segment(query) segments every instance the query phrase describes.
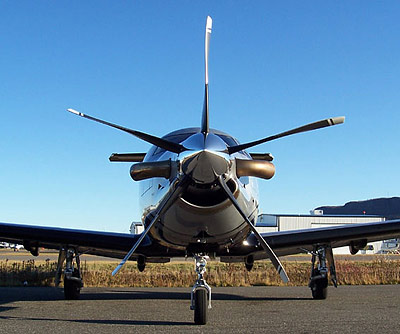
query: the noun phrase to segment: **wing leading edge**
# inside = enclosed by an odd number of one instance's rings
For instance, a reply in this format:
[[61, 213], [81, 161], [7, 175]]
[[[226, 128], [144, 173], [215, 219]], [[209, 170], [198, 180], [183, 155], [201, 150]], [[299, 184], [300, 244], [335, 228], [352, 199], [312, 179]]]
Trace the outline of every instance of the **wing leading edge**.
[[[115, 258], [123, 258], [126, 253], [140, 237], [140, 234], [117, 233], [61, 228], [5, 223], [0, 222], [0, 241], [23, 244], [27, 250], [32, 247], [42, 247], [50, 249], [60, 249], [61, 246], [67, 245], [77, 248], [79, 253], [91, 254]], [[183, 256], [177, 251], [167, 251], [163, 246], [153, 243], [150, 238], [146, 237], [136, 252], [136, 255], [144, 255], [150, 260], [163, 258], [167, 259], [176, 256]], [[136, 259], [135, 254], [131, 259]]]
[[[334, 248], [355, 244], [359, 244], [400, 237], [400, 220], [392, 220], [392, 221], [356, 224], [340, 226], [319, 228], [266, 233], [261, 234], [278, 256], [297, 254], [313, 250], [313, 245], [327, 245]], [[248, 246], [242, 246], [236, 249], [230, 249], [230, 253], [221, 254], [221, 261], [232, 262], [236, 260], [240, 261], [246, 256], [253, 255], [255, 259], [259, 259], [266, 258], [254, 235], [250, 235], [247, 241]]]
[[[27, 248], [35, 246], [58, 250], [60, 246], [67, 245], [78, 248], [80, 253], [90, 254], [116, 258], [122, 258], [135, 242], [140, 238], [140, 234], [135, 235], [124, 233], [118, 233], [38, 226], [6, 223], [0, 223], [0, 241], [22, 244]], [[333, 248], [366, 242], [370, 242], [400, 237], [400, 220], [392, 220], [392, 221], [346, 225], [342, 226], [285, 231], [281, 232], [262, 233], [261, 235], [268, 243], [278, 256], [302, 253], [312, 250], [314, 245], [328, 245]], [[247, 240], [247, 245], [231, 248], [228, 253], [224, 251], [215, 255], [220, 257], [223, 262], [242, 261], [245, 256], [252, 255], [257, 259], [267, 258], [255, 236], [251, 234]], [[156, 243], [152, 243], [150, 238], [146, 237], [133, 256], [133, 260], [139, 255], [145, 255], [150, 261], [151, 257], [155, 259], [178, 257], [185, 256], [183, 251], [168, 249]]]

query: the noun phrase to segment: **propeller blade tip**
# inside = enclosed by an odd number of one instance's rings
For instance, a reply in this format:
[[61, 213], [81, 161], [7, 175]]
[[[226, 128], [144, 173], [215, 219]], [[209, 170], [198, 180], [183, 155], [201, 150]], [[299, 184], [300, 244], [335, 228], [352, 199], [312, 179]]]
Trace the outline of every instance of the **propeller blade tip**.
[[212, 18], [209, 16], [207, 16], [206, 28], [207, 32], [211, 33], [212, 25]]
[[341, 117], [336, 117], [332, 118], [332, 121], [333, 125], [341, 124], [344, 123], [345, 119], [345, 117], [343, 116], [339, 116]]
[[112, 273], [112, 276], [115, 276], [121, 268], [122, 266], [120, 263], [114, 270]]
[[287, 276], [283, 277], [281, 276], [282, 281], [286, 284], [290, 282], [290, 280]]
[[67, 111], [80, 116], [81, 116], [85, 115], [71, 108], [68, 108]]

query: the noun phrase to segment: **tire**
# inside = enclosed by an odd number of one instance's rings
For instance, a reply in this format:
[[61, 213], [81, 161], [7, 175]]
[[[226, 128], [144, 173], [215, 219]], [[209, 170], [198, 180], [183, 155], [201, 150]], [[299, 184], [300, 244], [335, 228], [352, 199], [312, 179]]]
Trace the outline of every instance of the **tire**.
[[207, 301], [208, 301], [207, 291], [204, 289], [197, 289], [195, 292], [195, 301], [194, 320], [195, 324], [200, 325], [205, 325], [207, 321], [207, 311], [208, 305]]
[[[76, 300], [80, 298], [80, 292], [82, 285], [81, 281], [76, 280], [66, 279], [64, 276], [64, 295], [66, 300]], [[77, 270], [74, 270], [73, 277], [79, 277], [79, 274]]]
[[328, 281], [327, 277], [323, 278], [320, 278], [314, 281], [311, 288], [312, 292], [312, 295], [313, 299], [319, 300], [323, 300], [327, 298], [327, 293]]

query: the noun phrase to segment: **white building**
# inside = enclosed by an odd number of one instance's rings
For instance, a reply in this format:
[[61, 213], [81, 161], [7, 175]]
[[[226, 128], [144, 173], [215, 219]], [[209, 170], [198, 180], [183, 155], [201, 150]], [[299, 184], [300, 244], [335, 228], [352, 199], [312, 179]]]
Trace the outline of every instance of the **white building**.
[[[345, 225], [359, 223], [367, 223], [372, 222], [385, 221], [385, 218], [380, 216], [364, 215], [355, 216], [335, 215], [323, 215], [322, 209], [311, 212], [314, 214], [306, 215], [271, 214], [263, 214], [259, 215], [256, 225], [257, 229], [260, 233], [304, 229]], [[360, 253], [374, 254], [380, 252], [383, 246], [385, 246], [381, 240], [377, 242], [369, 243], [366, 248], [366, 251], [361, 251]], [[335, 254], [350, 254], [348, 247], [340, 247], [333, 250]]]

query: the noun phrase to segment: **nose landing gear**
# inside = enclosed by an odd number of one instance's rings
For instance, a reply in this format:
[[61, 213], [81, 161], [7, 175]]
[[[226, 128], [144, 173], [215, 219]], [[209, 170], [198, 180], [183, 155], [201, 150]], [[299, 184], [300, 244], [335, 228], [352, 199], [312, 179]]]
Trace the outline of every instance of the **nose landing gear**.
[[206, 324], [207, 320], [207, 309], [211, 309], [211, 288], [206, 282], [203, 276], [206, 271], [206, 267], [208, 256], [196, 254], [194, 257], [195, 261], [195, 269], [198, 277], [192, 289], [191, 294], [191, 310], [194, 310], [194, 320], [195, 324], [202, 325]]

